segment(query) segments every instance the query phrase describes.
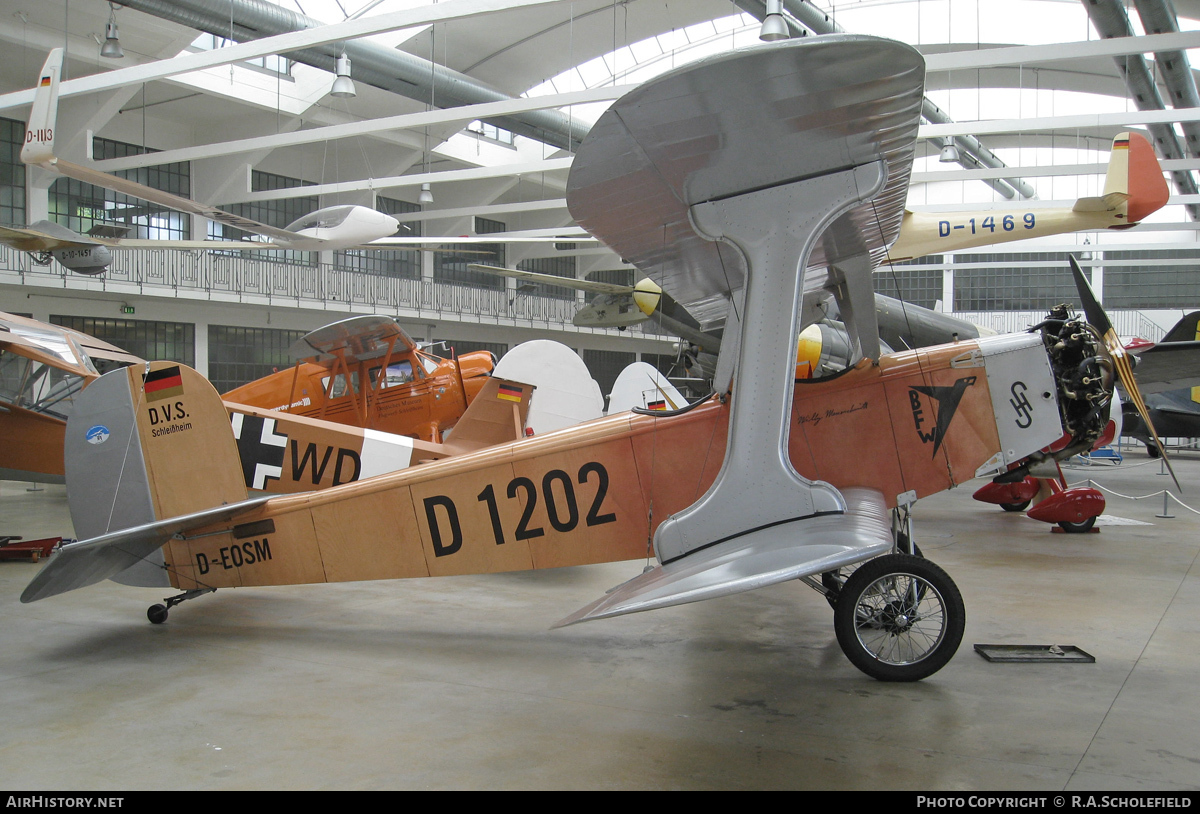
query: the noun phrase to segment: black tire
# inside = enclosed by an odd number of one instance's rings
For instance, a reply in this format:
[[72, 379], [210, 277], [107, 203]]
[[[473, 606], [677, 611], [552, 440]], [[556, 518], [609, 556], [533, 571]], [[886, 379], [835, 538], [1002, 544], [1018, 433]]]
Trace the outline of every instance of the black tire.
[[1027, 500], [1017, 503], [1002, 503], [998, 505], [1006, 512], [1019, 512], [1023, 511], [1029, 507], [1031, 500]]
[[[834, 571], [821, 573], [822, 586], [826, 589], [825, 597], [831, 608], [836, 609], [839, 596], [843, 586], [849, 577], [863, 563], [856, 563]], [[915, 557], [923, 558], [923, 554], [918, 545], [913, 542], [912, 547]], [[898, 544], [902, 548], [907, 545], [907, 537], [904, 534]]]
[[1094, 516], [1078, 523], [1073, 523], [1065, 521], [1059, 522], [1058, 525], [1065, 533], [1086, 533], [1094, 526], [1096, 519]]
[[1150, 443], [1146, 443], [1146, 448], [1148, 456], [1153, 459], [1157, 459], [1161, 457], [1161, 453], [1156, 444]]
[[[865, 562], [844, 582], [835, 611], [835, 631], [839, 644], [851, 663], [871, 677], [881, 681], [917, 681], [937, 672], [953, 657], [961, 642], [965, 626], [965, 611], [960, 592], [949, 576], [938, 566], [925, 559], [903, 554], [890, 554]], [[911, 596], [914, 589], [916, 594], [915, 614]]]
[[167, 619], [168, 615], [168, 608], [164, 605], [160, 604], [156, 604], [149, 607], [147, 611], [147, 617], [151, 623], [156, 625], [164, 623]]

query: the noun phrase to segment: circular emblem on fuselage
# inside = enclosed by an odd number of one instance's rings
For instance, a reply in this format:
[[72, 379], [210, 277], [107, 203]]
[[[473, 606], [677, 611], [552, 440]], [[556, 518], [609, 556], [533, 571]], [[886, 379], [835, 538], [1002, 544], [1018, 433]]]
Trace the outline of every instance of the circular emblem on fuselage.
[[102, 425], [95, 425], [86, 431], [85, 438], [89, 444], [102, 444], [108, 439], [110, 432], [106, 426]]

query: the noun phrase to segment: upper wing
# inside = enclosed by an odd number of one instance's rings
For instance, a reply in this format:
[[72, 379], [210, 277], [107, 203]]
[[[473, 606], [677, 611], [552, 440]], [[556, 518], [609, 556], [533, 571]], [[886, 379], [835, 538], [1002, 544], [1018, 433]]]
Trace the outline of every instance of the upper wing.
[[349, 359], [371, 358], [384, 354], [393, 340], [410, 351], [416, 349], [416, 344], [393, 318], [381, 316], [358, 316], [339, 321], [315, 330], [296, 341], [288, 350], [292, 358], [301, 359], [344, 351]]
[[[568, 184], [567, 203], [576, 221], [669, 292], [705, 326], [724, 319], [729, 299], [745, 284], [745, 262], [735, 249], [703, 239], [692, 227], [688, 216], [693, 205], [884, 159], [888, 170], [884, 188], [872, 200], [838, 216], [808, 259], [805, 292], [841, 283], [838, 262], [867, 254], [877, 263], [899, 232], [913, 156], [917, 118], [911, 112], [921, 104], [924, 70], [919, 59], [904, 58], [893, 64], [874, 40], [831, 34], [809, 43], [803, 53], [760, 46], [717, 56], [631, 92], [612, 105], [594, 125], [578, 153]], [[873, 323], [873, 309], [863, 309], [862, 318]], [[717, 92], [723, 105], [705, 104]], [[797, 70], [796, 59], [807, 60], [803, 70]], [[873, 326], [863, 325], [862, 333], [875, 333]]]

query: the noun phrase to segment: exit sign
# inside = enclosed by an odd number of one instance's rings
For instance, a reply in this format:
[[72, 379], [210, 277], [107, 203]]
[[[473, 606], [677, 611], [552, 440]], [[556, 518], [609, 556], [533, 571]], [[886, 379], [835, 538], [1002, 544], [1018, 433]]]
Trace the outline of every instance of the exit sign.
[[130, 315], [135, 313], [135, 307], [128, 305], [123, 305], [121, 308], [121, 313], [124, 314], [130, 314]]

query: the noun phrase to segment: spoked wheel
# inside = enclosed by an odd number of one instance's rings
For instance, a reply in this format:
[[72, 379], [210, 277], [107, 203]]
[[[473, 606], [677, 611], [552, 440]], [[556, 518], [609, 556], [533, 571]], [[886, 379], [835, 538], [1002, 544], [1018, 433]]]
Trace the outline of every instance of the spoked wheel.
[[916, 681], [935, 673], [951, 659], [961, 642], [965, 624], [965, 611], [960, 592], [947, 574], [939, 567], [925, 559], [905, 554], [889, 554], [869, 561], [860, 566], [843, 584], [835, 610], [835, 631], [839, 644], [850, 661], [867, 675], [882, 681]]
[[1030, 504], [1032, 500], [1024, 500], [1026, 501], [1015, 503], [999, 503], [1000, 507], [1006, 512], [1019, 512], [1025, 510]]
[[[854, 573], [863, 563], [856, 563], [837, 570], [821, 574], [821, 582], [826, 591], [825, 597], [830, 606], [836, 610], [839, 596], [850, 575]], [[923, 558], [923, 553], [915, 541], [912, 545], [912, 553], [919, 558]], [[908, 544], [907, 538], [902, 538], [898, 544], [902, 553]]]
[[1096, 517], [1092, 517], [1080, 522], [1075, 523], [1064, 521], [1058, 523], [1059, 527], [1066, 533], [1086, 533], [1093, 527], [1096, 521]]

